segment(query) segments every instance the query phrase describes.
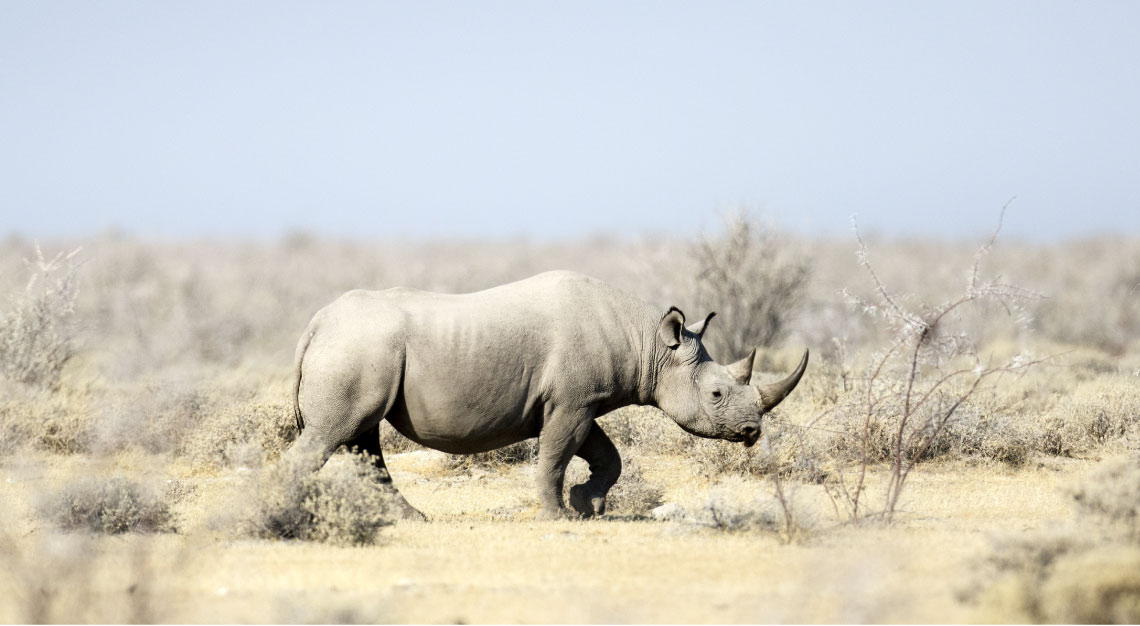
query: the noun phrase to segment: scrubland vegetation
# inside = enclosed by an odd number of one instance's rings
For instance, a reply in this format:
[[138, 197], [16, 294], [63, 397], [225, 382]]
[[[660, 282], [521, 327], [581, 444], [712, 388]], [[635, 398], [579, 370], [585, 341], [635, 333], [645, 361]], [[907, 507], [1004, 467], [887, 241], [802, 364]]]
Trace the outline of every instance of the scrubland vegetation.
[[[337, 241], [300, 234], [269, 242], [148, 241], [113, 233], [75, 241], [30, 242], [14, 236], [0, 244], [0, 491], [0, 621], [120, 621], [359, 622], [392, 621], [988, 621], [1135, 622], [1140, 620], [1140, 240], [1108, 237], [1052, 243], [891, 240], [865, 233], [837, 240], [802, 238], [738, 214], [722, 230], [689, 239], [600, 239], [562, 243]], [[706, 340], [712, 355], [724, 363], [759, 345], [756, 379], [771, 380], [791, 370], [805, 346], [813, 359], [799, 388], [763, 423], [764, 437], [754, 448], [690, 437], [655, 409], [632, 406], [599, 419], [623, 455], [624, 470], [601, 520], [537, 523], [532, 474], [533, 441], [466, 458], [424, 450], [385, 427], [384, 451], [396, 485], [432, 522], [395, 524], [370, 464], [354, 453], [339, 454], [317, 476], [301, 476], [276, 460], [297, 434], [288, 398], [294, 342], [316, 310], [346, 290], [404, 285], [451, 293], [482, 289], [550, 269], [582, 270], [666, 308], [676, 304], [693, 320], [717, 310]], [[586, 478], [585, 464], [575, 460], [566, 484]]]

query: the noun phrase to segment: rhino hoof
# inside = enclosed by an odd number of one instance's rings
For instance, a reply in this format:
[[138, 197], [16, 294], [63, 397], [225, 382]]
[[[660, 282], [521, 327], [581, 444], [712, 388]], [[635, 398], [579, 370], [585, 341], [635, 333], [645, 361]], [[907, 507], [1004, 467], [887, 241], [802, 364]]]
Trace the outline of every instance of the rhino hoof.
[[426, 522], [427, 518], [423, 513], [408, 503], [401, 496], [397, 495], [397, 500], [394, 507], [394, 515], [396, 519], [403, 521], [409, 521]]
[[407, 508], [398, 510], [397, 517], [400, 520], [405, 521], [426, 522], [427, 520], [426, 516], [420, 511], [410, 506]]
[[570, 491], [570, 503], [572, 508], [584, 517], [588, 518], [597, 515], [602, 515], [605, 511], [605, 500], [604, 496], [590, 498], [589, 496], [585, 484], [572, 487]]

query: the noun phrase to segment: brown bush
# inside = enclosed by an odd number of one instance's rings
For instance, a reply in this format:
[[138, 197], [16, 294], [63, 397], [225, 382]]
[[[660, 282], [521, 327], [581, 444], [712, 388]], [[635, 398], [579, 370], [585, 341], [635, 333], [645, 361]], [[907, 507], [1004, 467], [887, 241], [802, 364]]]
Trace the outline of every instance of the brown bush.
[[1101, 464], [1090, 474], [1089, 479], [1073, 490], [1073, 497], [1082, 513], [1100, 518], [1108, 522], [1120, 524], [1126, 528], [1129, 537], [1135, 541], [1140, 541], [1140, 458], [1131, 456], [1115, 459]]
[[251, 490], [254, 497], [243, 500], [236, 524], [238, 534], [270, 539], [290, 539], [348, 545], [368, 545], [376, 542], [379, 530], [393, 522], [390, 503], [391, 488], [382, 484], [379, 472], [365, 454], [350, 454], [344, 463], [330, 462], [319, 474], [308, 471], [314, 465], [310, 459], [286, 456], [277, 464], [262, 471], [243, 490]]
[[1050, 454], [1065, 456], [1075, 456], [1103, 446], [1121, 442], [1140, 433], [1140, 397], [1135, 393], [1136, 386], [1135, 377], [1103, 376], [1095, 380], [1080, 384], [1065, 394], [1043, 417], [1036, 447]]
[[107, 479], [87, 479], [68, 484], [57, 493], [45, 500], [39, 507], [40, 514], [64, 530], [87, 530], [95, 533], [118, 534], [129, 532], [173, 532], [175, 528], [170, 508], [155, 491], [131, 480], [119, 477]]
[[297, 436], [296, 422], [288, 402], [267, 402], [257, 399], [221, 406], [212, 406], [202, 412], [199, 421], [187, 431], [175, 452], [190, 460], [195, 467], [204, 470], [214, 470], [236, 466], [256, 467], [279, 458]]
[[702, 310], [689, 315], [703, 315], [710, 311], [719, 313], [708, 334], [709, 351], [724, 359], [740, 358], [753, 348], [770, 346], [784, 337], [788, 323], [795, 317], [803, 301], [810, 271], [808, 261], [795, 247], [787, 242], [788, 236], [762, 224], [745, 212], [739, 212], [727, 217], [724, 234], [718, 237], [703, 236], [692, 250], [696, 267], [693, 294]]

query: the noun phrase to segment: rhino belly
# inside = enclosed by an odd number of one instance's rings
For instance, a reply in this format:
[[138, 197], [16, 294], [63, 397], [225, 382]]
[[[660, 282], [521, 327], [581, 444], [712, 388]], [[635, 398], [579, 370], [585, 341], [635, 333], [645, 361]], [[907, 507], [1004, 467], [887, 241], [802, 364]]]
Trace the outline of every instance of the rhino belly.
[[464, 391], [454, 388], [438, 388], [433, 391], [418, 390], [414, 384], [406, 384], [401, 403], [388, 415], [388, 420], [396, 430], [413, 441], [430, 448], [453, 454], [466, 454], [488, 451], [518, 442], [538, 435], [541, 422], [541, 406], [531, 401], [526, 393], [512, 393], [506, 389], [488, 390], [482, 392]]

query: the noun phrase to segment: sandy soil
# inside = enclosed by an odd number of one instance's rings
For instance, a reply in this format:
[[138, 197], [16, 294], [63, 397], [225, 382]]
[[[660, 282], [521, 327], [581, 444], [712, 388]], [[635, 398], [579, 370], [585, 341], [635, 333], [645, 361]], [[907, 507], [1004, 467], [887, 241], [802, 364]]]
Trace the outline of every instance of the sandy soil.
[[[1015, 471], [992, 465], [930, 465], [916, 471], [905, 495], [900, 520], [893, 526], [842, 524], [820, 486], [789, 485], [797, 513], [810, 530], [804, 539], [787, 545], [774, 532], [721, 530], [700, 524], [614, 517], [592, 521], [536, 522], [529, 466], [461, 473], [443, 471], [429, 453], [396, 455], [389, 461], [396, 481], [409, 500], [432, 518], [429, 523], [402, 523], [384, 530], [377, 546], [349, 548], [307, 543], [232, 539], [219, 517], [241, 483], [239, 474], [184, 479], [195, 491], [180, 504], [180, 533], [154, 536], [91, 537], [54, 533], [34, 521], [34, 500], [45, 484], [74, 473], [143, 468], [145, 459], [117, 459], [109, 469], [71, 456], [7, 463], [0, 491], [8, 508], [7, 569], [0, 577], [0, 620], [29, 620], [45, 592], [51, 597], [46, 619], [70, 621], [268, 622], [606, 622], [714, 623], [769, 622], [977, 622], [1019, 618], [985, 599], [985, 563], [994, 541], [1074, 519], [1066, 487], [1087, 472], [1091, 462], [1052, 460]], [[711, 484], [674, 459], [656, 458], [641, 462], [647, 478], [667, 486], [665, 499], [696, 511], [715, 491], [742, 500], [772, 491], [770, 482], [740, 479]], [[868, 493], [876, 493], [881, 476], [876, 475]]]

